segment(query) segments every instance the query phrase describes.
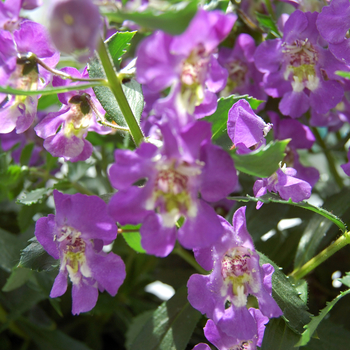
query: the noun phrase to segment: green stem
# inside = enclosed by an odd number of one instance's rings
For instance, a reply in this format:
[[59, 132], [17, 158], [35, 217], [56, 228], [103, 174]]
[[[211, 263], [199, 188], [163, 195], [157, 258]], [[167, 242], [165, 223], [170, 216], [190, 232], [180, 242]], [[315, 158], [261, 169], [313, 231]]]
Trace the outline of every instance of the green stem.
[[335, 165], [334, 159], [331, 153], [328, 149], [324, 141], [319, 133], [317, 128], [316, 127], [312, 127], [312, 131], [317, 141], [323, 150], [325, 155], [331, 172], [336, 182], [340, 189], [343, 188], [343, 181], [338, 172]]
[[265, 4], [268, 12], [275, 21], [276, 19], [276, 17], [274, 12], [273, 9], [272, 5], [270, 0], [265, 0]]
[[330, 257], [335, 253], [348, 244], [350, 244], [350, 232], [346, 231], [344, 234], [329, 246], [322, 251], [317, 255], [311, 259], [301, 267], [294, 270], [289, 276], [294, 278], [294, 280], [298, 280], [302, 278], [313, 270]]
[[77, 182], [71, 182], [71, 186], [79, 192], [83, 194], [92, 195], [97, 195], [79, 183]]
[[206, 275], [209, 273], [209, 272], [205, 270], [198, 264], [194, 258], [188, 251], [183, 248], [177, 243], [173, 251], [173, 253], [177, 254], [193, 267], [200, 273]]
[[144, 140], [144, 136], [136, 119], [132, 111], [122, 88], [122, 85], [116, 74], [107, 49], [102, 39], [100, 39], [100, 45], [99, 43], [98, 53], [109, 83], [109, 87], [114, 95], [116, 99], [121, 111], [130, 130], [132, 136], [137, 147]]

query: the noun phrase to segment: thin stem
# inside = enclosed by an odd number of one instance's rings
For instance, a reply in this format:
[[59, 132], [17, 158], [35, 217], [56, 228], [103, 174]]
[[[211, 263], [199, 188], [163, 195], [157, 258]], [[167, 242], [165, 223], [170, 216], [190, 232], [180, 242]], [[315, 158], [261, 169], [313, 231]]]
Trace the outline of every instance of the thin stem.
[[311, 259], [301, 267], [294, 270], [289, 276], [294, 278], [294, 280], [299, 280], [312, 271], [335, 253], [348, 244], [350, 244], [350, 232], [346, 231], [344, 234], [329, 246], [322, 251], [317, 255]]
[[313, 134], [315, 135], [317, 141], [323, 150], [325, 155], [331, 172], [336, 182], [340, 189], [343, 187], [343, 181], [338, 172], [335, 165], [334, 159], [332, 155], [318, 131], [316, 127], [312, 127]]
[[40, 65], [45, 69], [51, 73], [58, 76], [63, 77], [61, 78], [73, 81], [92, 82], [106, 82], [106, 79], [100, 78], [82, 78], [74, 77], [66, 73], [55, 69], [50, 67], [44, 62], [36, 56], [33, 53], [36, 62]]
[[120, 125], [109, 123], [111, 122], [106, 121], [105, 117], [102, 115], [101, 114], [91, 99], [87, 94], [86, 98], [91, 109], [93, 110], [97, 117], [97, 122], [98, 122], [103, 125], [114, 129], [120, 131], [125, 131], [130, 132], [129, 128], [118, 126]]
[[177, 244], [172, 252], [178, 255], [182, 258], [193, 267], [200, 273], [206, 275], [209, 273], [209, 272], [205, 270], [198, 264], [194, 258], [188, 251], [183, 248], [178, 244]]
[[270, 0], [265, 0], [265, 4], [268, 12], [275, 21], [276, 19], [276, 17], [274, 12], [273, 9], [272, 5]]
[[88, 189], [84, 186], [77, 182], [71, 182], [71, 186], [79, 192], [83, 194], [92, 195], [96, 195], [96, 194]]
[[109, 87], [116, 99], [118, 104], [127, 124], [128, 124], [130, 131], [136, 145], [138, 147], [143, 140], [144, 136], [136, 119], [132, 111], [124, 93], [121, 83], [118, 78], [115, 71], [105, 44], [101, 38], [100, 41], [98, 52], [101, 62], [107, 77], [109, 83]]

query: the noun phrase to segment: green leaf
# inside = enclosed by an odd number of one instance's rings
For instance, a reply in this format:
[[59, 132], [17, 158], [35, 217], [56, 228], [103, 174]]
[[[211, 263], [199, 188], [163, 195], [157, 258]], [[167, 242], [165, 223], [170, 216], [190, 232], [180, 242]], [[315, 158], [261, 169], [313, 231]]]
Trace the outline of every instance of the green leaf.
[[277, 319], [270, 319], [265, 330], [263, 341], [262, 345], [260, 349], [263, 350], [297, 350], [300, 348], [294, 346], [298, 340], [299, 336], [295, 333], [288, 327], [286, 322], [281, 318]]
[[0, 85], [0, 93], [3, 93], [13, 95], [28, 96], [43, 95], [47, 95], [63, 93], [70, 91], [83, 90], [85, 90], [92, 87], [102, 86], [106, 85], [106, 82], [101, 82], [97, 81], [99, 82], [94, 82], [62, 87], [51, 87], [39, 90], [27, 90], [15, 89], [11, 87], [1, 87]]
[[36, 237], [29, 240], [30, 243], [26, 248], [22, 250], [18, 267], [25, 267], [33, 270], [40, 271], [49, 271], [53, 269], [57, 266], [58, 262], [50, 255], [45, 251], [41, 244], [37, 241]]
[[270, 15], [266, 15], [256, 12], [256, 16], [257, 20], [262, 27], [269, 29], [269, 32], [277, 38], [281, 38], [281, 34], [280, 34], [276, 24]]
[[11, 291], [18, 288], [28, 281], [32, 275], [33, 271], [29, 269], [25, 268], [21, 268], [16, 267], [18, 268], [14, 268], [11, 274], [7, 280], [6, 283], [2, 289], [2, 291], [7, 292]]
[[326, 303], [327, 306], [323, 309], [321, 311], [318, 316], [313, 316], [311, 322], [309, 323], [305, 326], [305, 330], [302, 335], [299, 341], [296, 345], [301, 346], [305, 345], [309, 342], [311, 338], [318, 326], [325, 317], [330, 311], [337, 302], [344, 296], [350, 293], [350, 289], [349, 289], [344, 292], [342, 292], [334, 299], [330, 302]]
[[25, 319], [22, 319], [20, 325], [21, 329], [27, 334], [29, 338], [33, 340], [37, 346], [38, 349], [45, 350], [65, 350], [69, 349], [80, 350], [92, 350], [83, 343], [73, 338], [58, 330], [53, 330], [43, 329], [30, 322]]
[[318, 339], [312, 338], [308, 344], [301, 349], [306, 350], [328, 350], [332, 349], [341, 350], [348, 350], [349, 348], [350, 330], [344, 329], [341, 325], [333, 323], [328, 319], [322, 321], [317, 330]]
[[121, 11], [109, 13], [102, 13], [111, 21], [121, 22], [124, 20], [131, 20], [143, 27], [151, 29], [159, 29], [173, 35], [178, 35], [185, 31], [197, 11], [197, 0], [187, 1], [172, 5], [165, 9], [165, 11], [160, 11], [149, 6], [144, 11], [140, 12], [137, 11], [133, 12]]
[[107, 45], [115, 66], [119, 67], [120, 62], [121, 58], [122, 55], [127, 52], [130, 45], [130, 42], [136, 33], [136, 31], [132, 31], [134, 32], [118, 32], [116, 33], [106, 40]]
[[346, 276], [342, 278], [339, 279], [339, 281], [346, 285], [346, 286], [350, 288], [350, 272], [346, 272]]
[[259, 252], [260, 258], [260, 265], [267, 263], [269, 263], [273, 266], [275, 271], [272, 276], [272, 295], [282, 310], [283, 312], [283, 318], [287, 323], [288, 327], [294, 332], [300, 334], [303, 332], [303, 326], [309, 322], [311, 314], [307, 310], [307, 306], [300, 297], [297, 289], [291, 283], [287, 276], [269, 259], [266, 256]]
[[135, 320], [136, 322], [132, 324], [127, 333], [127, 350], [184, 350], [201, 315], [198, 311], [192, 308], [187, 299], [187, 288], [182, 286], [170, 300], [161, 304], [154, 312]]
[[28, 143], [23, 149], [21, 153], [20, 160], [20, 164], [23, 165], [28, 165], [31, 157], [34, 146], [34, 143]]
[[33, 216], [42, 210], [44, 204], [38, 203], [38, 204], [29, 205], [29, 206], [25, 205], [21, 206], [20, 210], [17, 216], [17, 221], [18, 225], [20, 228], [21, 232], [25, 232], [28, 228], [30, 225], [34, 223], [33, 218]]
[[247, 195], [246, 197], [241, 197], [237, 196], [229, 197], [229, 199], [245, 202], [251, 201], [256, 202], [260, 201], [264, 203], [269, 203], [271, 202], [290, 205], [303, 208], [314, 212], [324, 217], [337, 225], [342, 231], [346, 231], [346, 226], [344, 222], [340, 218], [328, 211], [322, 208], [317, 207], [304, 201], [296, 203], [290, 199], [287, 201], [282, 199], [278, 196], [272, 193], [268, 193], [258, 198]]
[[4, 172], [0, 173], [0, 184], [3, 186], [10, 186], [14, 185], [20, 181], [27, 172], [27, 169], [20, 167], [22, 166], [14, 165], [10, 165]]
[[38, 103], [38, 110], [45, 110], [49, 107], [53, 106], [54, 105], [60, 106], [61, 104], [57, 96], [57, 94], [52, 94], [50, 95], [45, 95], [39, 98]]
[[4, 230], [0, 229], [0, 267], [6, 271], [11, 273], [12, 268], [16, 265], [19, 259], [20, 250], [23, 248], [23, 244], [16, 235], [9, 233]]
[[126, 230], [128, 232], [123, 232], [122, 234], [125, 240], [129, 246], [137, 252], [142, 253], [146, 253], [146, 251], [142, 248], [141, 241], [141, 236], [139, 231], [141, 226], [141, 224], [136, 226], [131, 225], [127, 225], [120, 228], [124, 231]]
[[291, 139], [286, 139], [288, 140], [270, 142], [269, 144], [264, 147], [259, 148], [259, 149], [248, 154], [242, 155], [238, 155], [235, 150], [230, 151], [231, 156], [234, 160], [235, 165], [236, 169], [247, 174], [263, 178], [269, 177], [279, 168], [279, 164], [285, 156], [285, 149], [290, 140]]
[[42, 201], [43, 198], [47, 195], [48, 191], [48, 189], [46, 188], [40, 188], [38, 189], [37, 189], [27, 193], [24, 193], [21, 197], [17, 199], [17, 203], [27, 205], [31, 205]]
[[[100, 86], [93, 88], [96, 96], [107, 113], [118, 125], [124, 127], [128, 127], [123, 115], [117, 102], [111, 90], [107, 87]], [[125, 84], [122, 84], [123, 90], [133, 113], [137, 120], [140, 120], [144, 105], [144, 101], [143, 96], [141, 85], [137, 83], [135, 79], [131, 79], [131, 81]], [[105, 73], [102, 66], [100, 62], [96, 57], [90, 61], [88, 68], [89, 76], [93, 78], [105, 78]]]
[[252, 109], [256, 109], [260, 104], [265, 101], [258, 100], [248, 95], [230, 95], [232, 96], [224, 97], [218, 99], [218, 105], [216, 111], [211, 115], [202, 119], [212, 123], [212, 140], [214, 141], [218, 139], [225, 134], [227, 137], [227, 127], [228, 113], [229, 111], [235, 103], [244, 98], [250, 105]]
[[[332, 210], [332, 213], [324, 209], [320, 208], [314, 211], [319, 214], [312, 217], [309, 221], [301, 237], [295, 257], [294, 267], [299, 268], [312, 258], [318, 250], [319, 245], [324, 238], [325, 235], [334, 222], [343, 232], [346, 230], [346, 226], [338, 216], [343, 215], [350, 206], [349, 195], [350, 197], [350, 188], [343, 188], [341, 192], [326, 199], [323, 206]], [[318, 215], [324, 216], [322, 218]]]

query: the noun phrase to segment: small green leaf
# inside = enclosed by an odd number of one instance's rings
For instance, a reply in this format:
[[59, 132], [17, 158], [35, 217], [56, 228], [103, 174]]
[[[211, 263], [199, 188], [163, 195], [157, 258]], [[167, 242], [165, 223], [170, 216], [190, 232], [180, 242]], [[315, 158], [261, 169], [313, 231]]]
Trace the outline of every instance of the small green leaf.
[[[96, 96], [107, 113], [118, 125], [124, 127], [128, 127], [123, 115], [117, 102], [115, 97], [112, 92], [108, 87], [99, 86], [94, 88]], [[131, 81], [125, 84], [122, 84], [122, 87], [129, 104], [134, 115], [138, 121], [140, 120], [144, 105], [144, 101], [143, 96], [141, 85], [137, 83], [135, 79], [131, 79]], [[89, 76], [93, 78], [105, 78], [105, 73], [102, 66], [100, 62], [96, 57], [90, 61], [88, 68]]]
[[258, 100], [248, 95], [230, 95], [232, 96], [224, 97], [218, 99], [218, 105], [216, 111], [211, 115], [202, 119], [212, 123], [212, 140], [214, 141], [218, 139], [225, 134], [227, 137], [227, 129], [228, 113], [229, 111], [235, 103], [244, 98], [250, 105], [252, 109], [256, 109], [260, 104], [265, 101]]
[[34, 146], [34, 143], [28, 143], [23, 149], [21, 153], [20, 160], [20, 164], [23, 165], [28, 165], [31, 157]]
[[285, 149], [290, 140], [291, 139], [286, 139], [288, 140], [270, 142], [269, 144], [264, 147], [259, 148], [259, 149], [248, 154], [242, 155], [238, 155], [235, 150], [230, 151], [231, 156], [234, 160], [235, 165], [236, 169], [244, 173], [258, 177], [265, 178], [270, 176], [279, 168], [279, 164], [285, 156]]
[[60, 106], [61, 104], [57, 96], [57, 94], [52, 94], [50, 95], [45, 95], [39, 98], [38, 103], [38, 110], [45, 110], [49, 107], [53, 106], [54, 105]]
[[17, 203], [27, 205], [31, 205], [42, 201], [43, 198], [47, 195], [48, 191], [48, 189], [46, 188], [40, 188], [24, 194], [19, 198], [17, 199]]
[[11, 291], [18, 288], [28, 281], [32, 275], [33, 271], [29, 269], [20, 267], [15, 267], [17, 268], [14, 268], [11, 274], [7, 280], [6, 283], [2, 289], [2, 291], [7, 292]]
[[299, 341], [296, 345], [301, 346], [303, 346], [307, 344], [310, 340], [312, 336], [321, 322], [330, 311], [337, 302], [344, 296], [350, 293], [350, 289], [349, 289], [344, 292], [342, 292], [334, 299], [330, 302], [327, 302], [327, 306], [323, 309], [321, 311], [318, 316], [313, 316], [311, 322], [309, 323], [305, 326], [305, 330], [302, 335]]
[[27, 172], [27, 169], [17, 165], [10, 165], [5, 171], [0, 173], [0, 184], [3, 186], [12, 186], [17, 184], [24, 176]]
[[303, 326], [309, 322], [311, 314], [307, 310], [307, 306], [300, 297], [297, 289], [291, 283], [287, 276], [269, 259], [266, 256], [259, 252], [260, 258], [260, 265], [267, 263], [269, 263], [273, 266], [275, 271], [272, 276], [272, 295], [282, 310], [283, 312], [283, 316], [289, 328], [295, 332], [301, 334], [303, 331]]
[[141, 236], [139, 231], [141, 226], [141, 224], [136, 226], [130, 225], [123, 226], [121, 229], [124, 231], [128, 231], [122, 233], [123, 236], [128, 245], [137, 252], [142, 253], [146, 253], [146, 251], [142, 248], [141, 241]]
[[270, 15], [266, 15], [256, 12], [256, 16], [257, 20], [262, 27], [269, 29], [269, 32], [277, 38], [281, 38], [281, 35], [278, 29], [276, 24]]
[[10, 272], [12, 268], [16, 265], [19, 259], [20, 251], [23, 247], [23, 244], [16, 235], [10, 233], [0, 228], [0, 267], [6, 271]]
[[178, 35], [185, 31], [197, 11], [197, 6], [198, 0], [192, 0], [171, 5], [163, 11], [153, 8], [150, 6], [143, 11], [139, 12], [137, 11], [133, 12], [121, 11], [109, 13], [102, 13], [111, 21], [121, 22], [124, 20], [130, 20], [146, 28], [153, 29], [159, 29], [173, 35]]
[[118, 67], [120, 63], [121, 57], [124, 53], [126, 53], [130, 45], [130, 42], [136, 33], [136, 31], [132, 31], [134, 32], [118, 32], [116, 33], [106, 40], [107, 45], [115, 66]]
[[41, 244], [37, 241], [36, 237], [29, 240], [30, 244], [26, 248], [22, 250], [18, 267], [25, 267], [33, 270], [40, 271], [49, 271], [53, 269], [57, 266], [57, 261], [45, 251]]
[[346, 272], [346, 276], [342, 278], [339, 279], [339, 281], [346, 285], [346, 286], [350, 288], [350, 272]]
[[282, 199], [277, 195], [270, 193], [268, 193], [258, 198], [247, 195], [246, 197], [233, 196], [235, 197], [228, 197], [231, 199], [240, 201], [247, 202], [251, 201], [256, 202], [260, 201], [264, 203], [269, 203], [271, 202], [283, 204], [287, 204], [303, 208], [314, 212], [326, 218], [331, 221], [339, 227], [342, 231], [346, 231], [346, 226], [342, 220], [338, 217], [330, 212], [322, 208], [317, 207], [304, 201], [296, 203], [290, 199], [287, 201]]
[[128, 350], [184, 350], [201, 315], [198, 311], [192, 308], [187, 299], [187, 288], [182, 286], [170, 300], [161, 304], [154, 312], [138, 318], [136, 322], [132, 324], [128, 331], [126, 344]]

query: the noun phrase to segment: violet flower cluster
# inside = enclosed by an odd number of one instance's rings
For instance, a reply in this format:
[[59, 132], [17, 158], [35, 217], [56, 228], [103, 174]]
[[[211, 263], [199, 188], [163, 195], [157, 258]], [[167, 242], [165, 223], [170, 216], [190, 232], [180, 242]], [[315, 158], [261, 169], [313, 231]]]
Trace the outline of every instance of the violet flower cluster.
[[[347, 94], [350, 84], [335, 71], [349, 71], [349, 39], [345, 36], [349, 28], [349, 1], [334, 0], [320, 12], [294, 11], [283, 25], [283, 37], [274, 39], [267, 39], [257, 46], [252, 36], [243, 33], [238, 35], [232, 48], [219, 46], [230, 34], [238, 18], [236, 14], [199, 9], [183, 34], [174, 36], [159, 30], [145, 38], [137, 47], [136, 79], [143, 87], [146, 106], [143, 111], [141, 124], [148, 137], [135, 149], [115, 149], [113, 162], [106, 172], [115, 191], [108, 204], [96, 196], [74, 195], [53, 191], [56, 213], [41, 218], [36, 222], [35, 235], [38, 241], [51, 256], [59, 260], [59, 271], [49, 295], [54, 298], [63, 295], [68, 287], [68, 276], [72, 284], [72, 314], [91, 311], [97, 301], [99, 291], [106, 291], [114, 297], [125, 278], [125, 267], [121, 258], [112, 252], [105, 254], [102, 247], [111, 244], [117, 237], [117, 225], [140, 225], [141, 245], [148, 254], [164, 258], [172, 252], [177, 241], [185, 248], [193, 251], [197, 262], [211, 274], [205, 275], [193, 274], [188, 281], [188, 299], [192, 306], [208, 317], [204, 332], [207, 339], [219, 349], [254, 349], [262, 344], [264, 329], [270, 318], [282, 316], [282, 311], [272, 297], [272, 275], [275, 269], [269, 264], [260, 265], [259, 257], [247, 228], [244, 206], [233, 214], [232, 225], [214, 211], [215, 203], [225, 199], [239, 187], [237, 171], [229, 151], [213, 143], [210, 123], [199, 119], [211, 115], [216, 111], [219, 97], [235, 94], [247, 94], [265, 102], [269, 97], [277, 98], [280, 114], [269, 110], [265, 116], [271, 123], [258, 116], [266, 103], [261, 104], [256, 114], [245, 99], [241, 99], [230, 108], [227, 114], [227, 134], [232, 143], [230, 151], [243, 158], [265, 148], [271, 128], [275, 140], [290, 140], [278, 170], [269, 177], [256, 179], [252, 191], [257, 199], [269, 192], [278, 193], [282, 199], [297, 202], [308, 199], [319, 178], [318, 169], [304, 166], [299, 159], [298, 150], [310, 150], [316, 140], [311, 128], [321, 126], [339, 130], [345, 122], [349, 122]], [[37, 108], [39, 96], [1, 95], [0, 128], [2, 148], [9, 151], [16, 143], [25, 143], [27, 135], [34, 130], [50, 154], [70, 162], [85, 161], [93, 154], [93, 146], [86, 138], [89, 131], [103, 135], [111, 133], [111, 128], [100, 124], [105, 118], [106, 112], [96, 97], [92, 88], [73, 91], [71, 87], [89, 79], [86, 68], [81, 70], [71, 67], [55, 70], [60, 57], [56, 49], [69, 54], [78, 54], [78, 60], [83, 61], [91, 57], [101, 33], [102, 23], [98, 9], [91, 0], [58, 0], [51, 10], [51, 39], [43, 26], [19, 16], [21, 8], [31, 9], [39, 5], [40, 1], [9, 0], [0, 3], [0, 84], [12, 88], [26, 90], [39, 90], [51, 83], [53, 87], [70, 88], [57, 96], [62, 105], [59, 111], [48, 110], [42, 118], [38, 118]], [[248, 308], [250, 296], [257, 300], [259, 308]], [[195, 350], [208, 350], [208, 344], [197, 344]], [[341, 166], [350, 176], [350, 162]], [[332, 26], [334, 19], [340, 23], [340, 27]], [[36, 158], [30, 165], [38, 163]]]

